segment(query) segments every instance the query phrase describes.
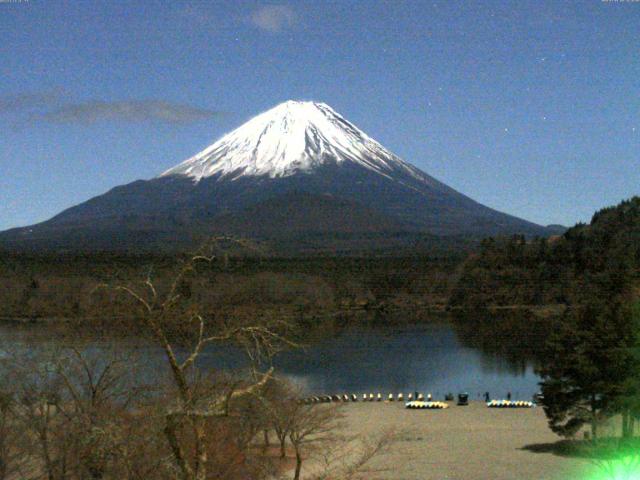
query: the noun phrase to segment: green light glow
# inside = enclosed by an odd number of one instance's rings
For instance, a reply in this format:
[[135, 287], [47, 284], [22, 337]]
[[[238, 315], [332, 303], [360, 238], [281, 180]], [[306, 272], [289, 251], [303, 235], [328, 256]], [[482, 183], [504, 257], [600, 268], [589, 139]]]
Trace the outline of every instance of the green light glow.
[[640, 452], [626, 455], [620, 457], [597, 461], [593, 476], [589, 476], [589, 480], [640, 480]]

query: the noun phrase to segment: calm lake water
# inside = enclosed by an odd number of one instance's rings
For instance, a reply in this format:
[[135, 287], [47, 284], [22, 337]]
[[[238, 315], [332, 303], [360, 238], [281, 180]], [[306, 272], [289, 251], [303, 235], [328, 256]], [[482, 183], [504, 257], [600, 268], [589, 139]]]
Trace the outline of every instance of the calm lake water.
[[[450, 323], [403, 327], [375, 328], [351, 328], [334, 337], [323, 340], [303, 351], [286, 352], [277, 357], [275, 364], [277, 371], [294, 381], [308, 394], [377, 393], [420, 392], [431, 393], [438, 399], [448, 392], [456, 393], [467, 391], [472, 399], [477, 399], [487, 391], [494, 397], [504, 397], [509, 390], [515, 398], [529, 399], [538, 389], [538, 378], [529, 362], [523, 360], [516, 365], [497, 354], [489, 354], [465, 345]], [[36, 343], [56, 341], [41, 332], [39, 326], [20, 327], [0, 326], [0, 345], [20, 346], [30, 339], [39, 338]], [[230, 349], [210, 348], [202, 353], [200, 368], [240, 368], [244, 363], [241, 354]], [[139, 353], [149, 368], [165, 368], [164, 358], [158, 348], [135, 341], [122, 341], [122, 345]]]

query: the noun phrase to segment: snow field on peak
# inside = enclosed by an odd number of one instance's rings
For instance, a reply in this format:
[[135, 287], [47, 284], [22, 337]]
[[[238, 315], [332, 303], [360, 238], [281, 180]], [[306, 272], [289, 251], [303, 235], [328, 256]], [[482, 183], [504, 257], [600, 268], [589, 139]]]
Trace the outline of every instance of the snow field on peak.
[[199, 153], [165, 172], [160, 176], [183, 175], [193, 178], [196, 182], [207, 177], [218, 175], [222, 178], [234, 180], [243, 176], [267, 176], [271, 178], [291, 176], [299, 172], [307, 173], [327, 162], [351, 162], [390, 178], [395, 169], [400, 169], [414, 177], [424, 181], [424, 175], [418, 170], [403, 161], [345, 119], [325, 103], [288, 101], [256, 116]]

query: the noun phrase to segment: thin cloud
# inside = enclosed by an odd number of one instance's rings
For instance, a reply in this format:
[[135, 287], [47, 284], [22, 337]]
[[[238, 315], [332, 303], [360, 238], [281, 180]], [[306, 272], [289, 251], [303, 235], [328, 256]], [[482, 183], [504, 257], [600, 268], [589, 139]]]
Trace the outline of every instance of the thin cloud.
[[92, 101], [83, 103], [69, 104], [38, 115], [32, 119], [52, 123], [93, 123], [105, 121], [143, 122], [153, 121], [176, 124], [185, 124], [220, 116], [221, 112], [188, 105], [158, 100], [127, 100], [125, 101]]
[[261, 29], [273, 33], [278, 33], [294, 26], [297, 20], [297, 16], [294, 10], [290, 7], [286, 5], [267, 5], [257, 9], [251, 14], [250, 19], [251, 23]]
[[53, 90], [41, 92], [32, 92], [0, 96], [0, 113], [18, 113], [31, 110], [51, 107], [59, 104], [62, 94], [61, 90]]
[[190, 105], [171, 102], [163, 100], [145, 100], [131, 99], [120, 101], [100, 101], [94, 100], [82, 102], [75, 102], [71, 100], [69, 94], [61, 89], [38, 92], [27, 92], [0, 96], [0, 115], [6, 116], [15, 120], [13, 127], [19, 130], [35, 123], [68, 124], [75, 123], [88, 124], [105, 121], [126, 122], [132, 123], [153, 121], [174, 124], [186, 124], [225, 115], [221, 112]]

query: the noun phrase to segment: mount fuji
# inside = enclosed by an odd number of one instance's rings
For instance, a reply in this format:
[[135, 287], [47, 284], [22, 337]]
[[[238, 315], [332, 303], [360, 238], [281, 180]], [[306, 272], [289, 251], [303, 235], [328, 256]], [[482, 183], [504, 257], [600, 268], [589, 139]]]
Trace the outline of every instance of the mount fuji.
[[395, 155], [324, 103], [288, 101], [254, 117], [201, 152], [150, 180], [140, 180], [118, 187], [71, 208], [42, 223], [0, 233], [0, 245], [13, 249], [114, 250], [180, 249], [192, 246], [212, 235], [227, 234], [294, 246], [315, 245], [309, 248], [329, 248], [352, 249], [356, 245], [377, 248], [382, 246], [391, 247], [425, 235], [478, 237], [503, 234], [548, 235], [552, 233], [544, 227], [486, 207], [447, 186]]

